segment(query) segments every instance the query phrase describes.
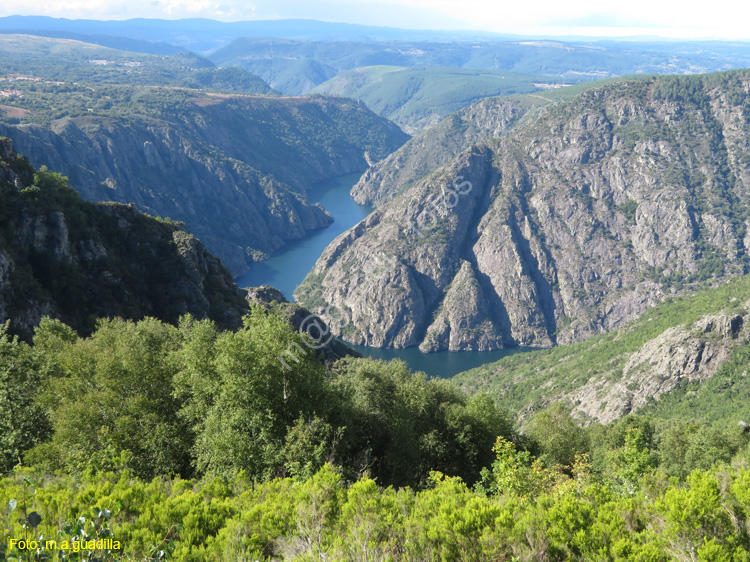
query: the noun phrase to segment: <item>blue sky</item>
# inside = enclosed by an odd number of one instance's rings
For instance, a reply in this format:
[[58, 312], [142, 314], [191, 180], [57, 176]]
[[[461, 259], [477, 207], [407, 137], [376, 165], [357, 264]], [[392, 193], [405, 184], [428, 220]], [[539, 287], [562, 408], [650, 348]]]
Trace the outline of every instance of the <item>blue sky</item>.
[[654, 35], [667, 37], [736, 38], [750, 39], [750, 3], [725, 0], [715, 0], [709, 3], [662, 2], [651, 0], [631, 0], [618, 4], [606, 3], [599, 0], [537, 0], [533, 2], [472, 0], [221, 0], [67, 0], [63, 3], [46, 0], [25, 0], [21, 3], [0, 0], [0, 15], [47, 15], [57, 17], [102, 19], [123, 19], [141, 17], [176, 19], [190, 17], [202, 17], [228, 21], [264, 19], [302, 18], [418, 29], [470, 29], [511, 33], [543, 35], [603, 35], [607, 36]]

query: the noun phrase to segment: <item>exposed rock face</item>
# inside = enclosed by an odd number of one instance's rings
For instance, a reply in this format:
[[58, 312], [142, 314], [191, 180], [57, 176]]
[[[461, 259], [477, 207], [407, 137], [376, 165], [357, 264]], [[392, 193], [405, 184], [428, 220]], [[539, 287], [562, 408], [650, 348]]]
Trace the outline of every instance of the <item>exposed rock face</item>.
[[[207, 252], [200, 241], [173, 224], [160, 222], [137, 211], [134, 207], [112, 203], [95, 205], [83, 201], [59, 179], [33, 183], [33, 171], [26, 160], [16, 156], [7, 138], [0, 142], [0, 317], [0, 323], [10, 320], [12, 332], [28, 336], [43, 316], [58, 317], [84, 334], [91, 330], [96, 317], [119, 316], [136, 319], [151, 315], [172, 323], [188, 312], [199, 318], [210, 318], [226, 328], [241, 326], [241, 317], [248, 309], [244, 296], [220, 262]], [[18, 191], [30, 185], [30, 190]]]
[[587, 420], [607, 423], [643, 407], [651, 400], [658, 400], [660, 396], [687, 382], [702, 381], [712, 376], [738, 343], [746, 342], [749, 333], [747, 325], [750, 315], [728, 314], [718, 314], [703, 317], [688, 328], [671, 328], [647, 343], [630, 356], [619, 381], [614, 383], [607, 376], [591, 378], [579, 391], [558, 397], [576, 404], [574, 411], [581, 413]]
[[331, 243], [297, 293], [298, 301], [316, 311], [330, 305], [338, 312], [332, 321], [337, 333], [352, 343], [399, 348], [419, 345], [423, 351], [492, 349], [518, 345], [543, 346], [577, 341], [622, 325], [659, 301], [664, 293], [699, 280], [743, 273], [747, 267], [746, 218], [750, 197], [749, 73], [743, 71], [710, 76], [622, 83], [583, 92], [569, 101], [544, 109], [509, 136], [475, 145], [379, 207], [370, 217]]
[[184, 222], [189, 230], [199, 236], [235, 275], [243, 273], [254, 260], [263, 259], [286, 242], [305, 236], [309, 231], [330, 224], [332, 218], [321, 206], [308, 204], [304, 194], [315, 182], [366, 169], [365, 151], [374, 160], [381, 159], [409, 138], [394, 125], [350, 100], [342, 100], [248, 96], [205, 96], [185, 95], [183, 100], [175, 93], [174, 107], [164, 107], [158, 102], [138, 101], [127, 115], [108, 114], [67, 117], [44, 124], [35, 124], [33, 113], [19, 125], [0, 124], [0, 134], [10, 137], [21, 151], [37, 166], [44, 165], [69, 177], [72, 185], [88, 200], [133, 203], [142, 211]]
[[531, 96], [516, 96], [484, 99], [451, 115], [426, 132], [412, 138], [400, 148], [379, 162], [373, 162], [350, 192], [357, 203], [378, 206], [392, 199], [410, 185], [448, 162], [468, 146], [492, 138], [502, 136], [515, 129], [529, 111], [539, 105], [544, 106], [550, 102]]

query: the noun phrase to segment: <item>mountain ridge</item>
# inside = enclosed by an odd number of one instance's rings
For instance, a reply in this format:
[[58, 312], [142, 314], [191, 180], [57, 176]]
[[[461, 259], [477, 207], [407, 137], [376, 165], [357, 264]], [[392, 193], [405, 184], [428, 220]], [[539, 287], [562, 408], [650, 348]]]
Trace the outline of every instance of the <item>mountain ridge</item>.
[[[569, 100], [547, 106], [511, 135], [482, 141], [431, 174], [422, 178], [330, 245], [298, 291], [298, 300], [309, 308], [332, 306], [336, 308], [335, 331], [352, 343], [396, 348], [418, 346], [424, 351], [497, 349], [519, 345], [544, 346], [578, 341], [624, 324], [674, 291], [708, 280], [747, 272], [747, 227], [750, 191], [750, 160], [746, 153], [750, 132], [747, 70], [692, 77], [665, 77], [588, 89]], [[456, 186], [466, 181], [472, 188], [458, 196]], [[477, 290], [458, 287], [467, 283]]]

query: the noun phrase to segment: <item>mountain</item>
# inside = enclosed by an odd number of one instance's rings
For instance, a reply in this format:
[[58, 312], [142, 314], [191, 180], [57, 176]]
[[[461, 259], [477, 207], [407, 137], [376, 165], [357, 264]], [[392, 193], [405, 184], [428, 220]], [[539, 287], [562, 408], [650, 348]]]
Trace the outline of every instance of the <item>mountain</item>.
[[237, 328], [241, 323], [241, 317], [248, 309], [244, 296], [220, 262], [206, 251], [201, 242], [176, 223], [160, 221], [139, 212], [131, 206], [112, 203], [95, 204], [83, 201], [61, 176], [44, 170], [34, 170], [26, 158], [17, 155], [9, 139], [2, 138], [0, 144], [0, 324], [10, 320], [11, 331], [28, 337], [43, 315], [57, 317], [81, 333], [91, 333], [97, 318], [118, 316], [136, 319], [151, 315], [174, 324], [182, 314], [190, 313], [199, 318], [211, 318], [224, 328]]
[[0, 76], [5, 81], [15, 82], [17, 77], [29, 77], [58, 82], [74, 83], [85, 82], [88, 86], [106, 84], [193, 88], [252, 94], [267, 94], [274, 93], [270, 86], [258, 77], [238, 68], [219, 68], [201, 56], [186, 52], [163, 55], [136, 53], [71, 39], [53, 38], [19, 34], [0, 34]]
[[579, 85], [537, 92], [532, 94], [485, 98], [450, 115], [434, 126], [416, 135], [387, 157], [369, 167], [351, 191], [352, 196], [358, 203], [377, 207], [408, 188], [412, 184], [447, 163], [471, 145], [510, 133], [534, 116], [537, 110], [552, 103], [566, 100], [587, 89], [620, 82], [625, 79], [646, 80], [649, 76], [633, 76], [624, 78], [613, 78], [583, 83]]
[[[410, 40], [374, 42], [370, 41], [308, 41], [269, 37], [242, 37], [208, 54], [209, 59], [219, 66], [237, 66], [261, 77], [277, 90], [293, 95], [306, 93], [315, 86], [343, 72], [370, 66], [425, 67], [446, 67], [519, 73], [555, 77], [567, 84], [634, 74], [690, 74], [719, 71], [750, 66], [750, 43], [734, 42], [585, 41], [505, 40], [426, 41]], [[301, 68], [306, 68], [306, 80], [299, 81], [294, 73]]]
[[297, 300], [315, 311], [332, 305], [334, 331], [352, 343], [399, 348], [418, 346], [424, 351], [496, 349], [520, 345], [545, 347], [574, 342], [618, 328], [671, 294], [747, 271], [750, 182], [750, 128], [748, 124], [750, 72], [736, 71], [695, 77], [668, 77], [622, 82], [583, 91], [571, 99], [543, 107], [510, 134], [477, 143], [381, 205], [369, 217], [331, 243], [297, 292]]
[[[192, 88], [162, 84], [150, 85], [143, 75], [129, 83], [124, 59], [123, 68], [102, 81], [95, 77], [82, 83], [59, 80], [14, 79], [8, 87], [18, 94], [5, 97], [0, 108], [0, 134], [10, 137], [35, 166], [44, 164], [68, 177], [86, 200], [132, 203], [147, 213], [183, 221], [235, 275], [241, 274], [256, 260], [262, 259], [287, 242], [305, 236], [309, 231], [330, 224], [332, 219], [321, 206], [308, 204], [304, 194], [316, 182], [365, 170], [369, 161], [379, 161], [409, 138], [398, 127], [349, 99], [301, 98], [242, 94], [211, 87]], [[229, 81], [236, 89], [245, 83], [243, 76], [234, 76], [234, 69], [204, 69], [206, 78], [216, 86]], [[41, 39], [45, 45], [59, 40]]]
[[546, 87], [556, 87], [557, 78], [550, 81], [548, 77], [505, 72], [438, 67], [413, 67], [373, 66], [346, 71], [313, 88], [312, 93], [349, 97], [363, 102], [375, 112], [395, 122], [408, 133], [413, 134], [434, 125], [448, 115], [485, 97], [533, 92]]
[[[407, 40], [433, 41], [478, 40], [498, 39], [504, 36], [488, 32], [465, 31], [415, 30], [303, 19], [278, 19], [234, 22], [227, 22], [198, 18], [171, 20], [142, 18], [103, 21], [97, 20], [54, 18], [43, 16], [9, 16], [0, 18], [0, 32], [5, 31], [61, 37], [65, 34], [77, 34], [84, 41], [112, 46], [109, 42], [116, 41], [120, 48], [131, 47], [154, 50], [167, 50], [164, 44], [198, 52], [212, 51], [240, 37], [274, 37], [313, 41], [384, 41]], [[160, 42], [154, 43], [154, 37], [160, 38]]]
[[[685, 298], [669, 298], [634, 321], [615, 331], [590, 338], [584, 342], [509, 356], [497, 362], [456, 375], [453, 380], [470, 393], [489, 392], [503, 407], [527, 417], [551, 403], [561, 401], [568, 403], [576, 414], [587, 421], [607, 423], [639, 409], [652, 416], [676, 419], [691, 413], [694, 420], [722, 419], [732, 426], [749, 415], [746, 398], [750, 389], [745, 376], [749, 364], [750, 306], [750, 276], [743, 276], [716, 288], [700, 291]], [[695, 408], [699, 403], [711, 407]]]

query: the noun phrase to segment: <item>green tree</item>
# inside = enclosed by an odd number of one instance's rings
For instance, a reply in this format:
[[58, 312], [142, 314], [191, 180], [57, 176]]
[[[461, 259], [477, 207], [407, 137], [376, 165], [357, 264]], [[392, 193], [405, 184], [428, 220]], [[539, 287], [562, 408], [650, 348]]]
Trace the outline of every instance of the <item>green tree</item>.
[[496, 456], [491, 468], [482, 470], [482, 481], [478, 484], [477, 489], [485, 494], [529, 497], [533, 497], [545, 491], [552, 489], [557, 481], [561, 479], [562, 475], [554, 469], [545, 468], [539, 458], [534, 458], [529, 451], [518, 451], [515, 444], [502, 437], [498, 437], [493, 450]]
[[607, 456], [608, 473], [614, 484], [628, 494], [634, 494], [640, 478], [655, 468], [657, 464], [657, 460], [650, 447], [650, 437], [644, 427], [636, 425], [631, 425], [625, 429], [622, 445], [609, 452]]
[[49, 437], [52, 429], [51, 424], [44, 410], [38, 403], [36, 399], [41, 384], [40, 367], [31, 347], [8, 334], [9, 323], [0, 326], [0, 474], [7, 472], [22, 460], [26, 451]]
[[49, 324], [37, 332], [37, 338], [56, 363], [57, 377], [48, 378], [42, 400], [49, 409], [55, 432], [51, 441], [35, 448], [30, 454], [36, 462], [69, 470], [112, 469], [119, 459], [140, 476], [151, 477], [157, 474], [189, 474], [191, 470], [189, 451], [192, 437], [188, 429], [176, 416], [179, 406], [172, 394], [172, 380], [176, 370], [173, 357], [180, 344], [178, 329], [149, 317], [137, 323], [120, 319], [100, 320], [92, 338], [72, 341], [59, 326]]
[[[196, 436], [195, 452], [198, 469], [214, 474], [231, 475], [243, 470], [254, 480], [264, 480], [284, 472], [284, 447], [287, 433], [301, 416], [306, 420], [325, 413], [328, 407], [327, 390], [323, 367], [313, 351], [305, 348], [305, 340], [282, 319], [256, 308], [245, 320], [244, 327], [236, 332], [225, 332], [215, 338], [215, 351], [204, 351], [197, 343], [202, 341], [208, 346], [213, 338], [210, 330], [204, 326], [188, 339], [189, 345], [184, 351], [182, 360], [187, 369], [178, 378], [177, 394], [185, 399], [181, 414], [184, 419], [192, 421]], [[291, 361], [285, 365], [280, 359], [290, 346], [307, 351], [298, 352], [298, 362]], [[201, 378], [200, 373], [211, 372], [208, 379]]]
[[571, 468], [577, 455], [587, 454], [589, 450], [588, 436], [581, 426], [573, 419], [570, 408], [561, 402], [557, 402], [534, 416], [528, 425], [525, 433], [540, 447], [541, 459], [550, 464], [559, 464], [567, 469]]

